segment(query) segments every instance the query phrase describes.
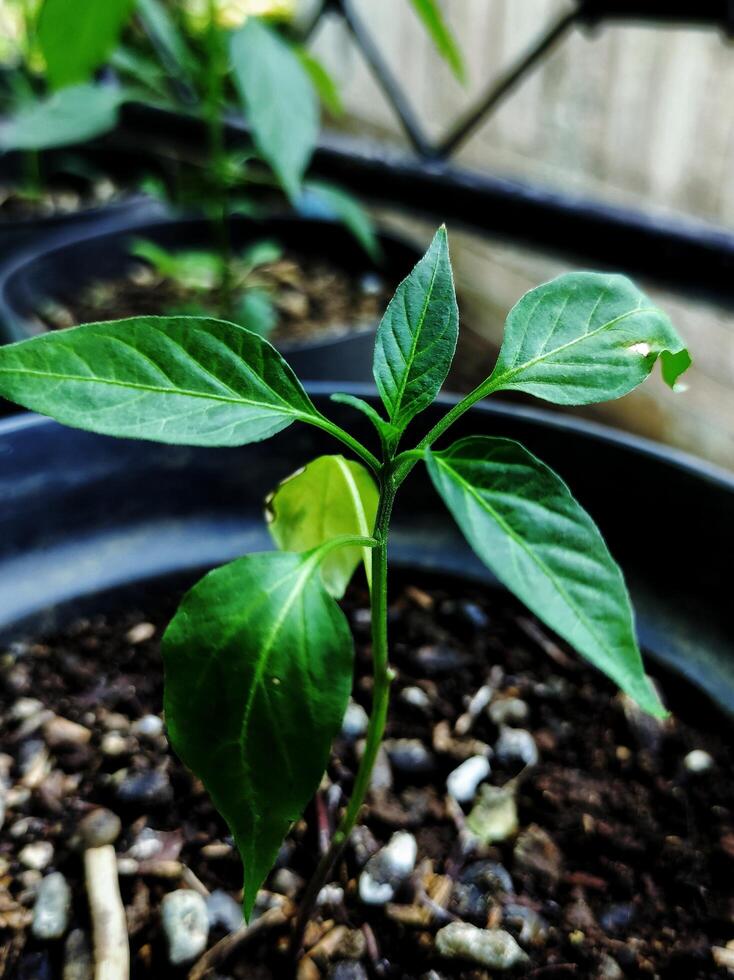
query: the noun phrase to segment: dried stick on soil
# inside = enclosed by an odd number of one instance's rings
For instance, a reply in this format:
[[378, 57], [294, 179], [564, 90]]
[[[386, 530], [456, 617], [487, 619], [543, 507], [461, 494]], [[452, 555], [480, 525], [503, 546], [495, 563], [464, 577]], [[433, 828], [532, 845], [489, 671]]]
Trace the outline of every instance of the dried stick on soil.
[[192, 968], [188, 975], [188, 980], [203, 980], [209, 972], [221, 965], [237, 950], [262, 933], [278, 928], [286, 924], [292, 916], [293, 909], [288, 910], [280, 907], [274, 907], [265, 912], [250, 925], [244, 923], [238, 929], [226, 936], [205, 953]]
[[129, 980], [130, 961], [126, 919], [119, 888], [116, 853], [112, 844], [89, 849], [84, 853], [85, 878], [93, 930], [95, 969], [95, 980]]

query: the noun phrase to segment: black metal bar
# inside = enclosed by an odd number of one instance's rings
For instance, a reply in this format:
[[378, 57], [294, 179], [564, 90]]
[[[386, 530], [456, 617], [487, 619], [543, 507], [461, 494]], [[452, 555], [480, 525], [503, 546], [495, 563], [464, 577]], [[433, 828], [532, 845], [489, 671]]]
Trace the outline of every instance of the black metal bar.
[[734, 2], [730, 0], [584, 0], [582, 14], [584, 18], [594, 22], [614, 20], [636, 21], [647, 21], [718, 26], [730, 34], [734, 33]]
[[563, 15], [533, 43], [524, 55], [495, 81], [490, 86], [474, 107], [469, 110], [440, 142], [433, 153], [436, 158], [443, 158], [452, 155], [486, 117], [504, 98], [508, 96], [538, 63], [567, 33], [582, 15], [583, 6]]
[[418, 154], [425, 157], [433, 155], [433, 148], [400, 85], [387, 64], [350, 0], [336, 0], [335, 6], [341, 13], [357, 44], [382, 88], [385, 95], [399, 119], [413, 147]]

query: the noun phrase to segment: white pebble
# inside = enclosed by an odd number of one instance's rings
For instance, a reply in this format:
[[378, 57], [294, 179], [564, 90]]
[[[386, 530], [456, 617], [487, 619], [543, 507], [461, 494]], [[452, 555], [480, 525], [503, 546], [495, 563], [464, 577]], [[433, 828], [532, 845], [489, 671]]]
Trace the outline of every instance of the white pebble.
[[155, 738], [161, 735], [164, 730], [164, 724], [161, 718], [152, 714], [148, 714], [133, 722], [131, 730], [134, 735], [149, 738]]
[[411, 833], [401, 831], [393, 834], [387, 846], [380, 853], [390, 874], [403, 878], [407, 877], [414, 869], [417, 856], [417, 842]]
[[163, 899], [161, 908], [162, 923], [168, 946], [169, 961], [174, 966], [180, 966], [190, 962], [201, 955], [206, 948], [209, 929], [209, 917], [205, 899], [195, 891], [182, 889], [167, 894]]
[[400, 696], [405, 703], [422, 711], [430, 711], [431, 707], [431, 700], [424, 690], [416, 686], [409, 686], [402, 689]]
[[117, 732], [109, 732], [102, 737], [101, 746], [101, 750], [103, 754], [112, 757], [120, 756], [128, 752], [128, 744], [126, 739]]
[[23, 848], [18, 855], [20, 862], [28, 868], [39, 871], [45, 869], [52, 861], [54, 854], [54, 849], [52, 843], [45, 841], [31, 842]]
[[711, 770], [714, 765], [714, 761], [711, 755], [704, 750], [696, 749], [688, 753], [683, 760], [684, 766], [690, 773], [699, 774]]
[[478, 755], [469, 758], [449, 774], [447, 781], [447, 789], [450, 795], [460, 803], [467, 803], [474, 799], [478, 785], [490, 774], [491, 768], [488, 758], [482, 755]]
[[497, 971], [511, 970], [518, 965], [527, 963], [528, 957], [509, 933], [500, 929], [481, 929], [467, 923], [456, 921], [442, 928], [436, 935], [436, 948], [439, 954], [447, 958], [467, 960]]
[[388, 882], [381, 883], [374, 880], [368, 871], [363, 871], [359, 880], [359, 894], [362, 902], [369, 905], [385, 905], [393, 899], [395, 894], [395, 888]]
[[344, 901], [344, 890], [341, 886], [332, 883], [322, 887], [317, 897], [317, 906], [336, 908], [342, 905]]
[[539, 757], [537, 746], [531, 733], [523, 729], [516, 729], [504, 727], [495, 745], [495, 751], [498, 759], [504, 764], [516, 762], [521, 762], [526, 766], [533, 766], [538, 763]]
[[61, 938], [68, 928], [71, 906], [71, 892], [68, 884], [62, 873], [54, 872], [43, 878], [39, 885], [33, 914], [32, 927], [32, 933], [39, 940], [52, 940]]

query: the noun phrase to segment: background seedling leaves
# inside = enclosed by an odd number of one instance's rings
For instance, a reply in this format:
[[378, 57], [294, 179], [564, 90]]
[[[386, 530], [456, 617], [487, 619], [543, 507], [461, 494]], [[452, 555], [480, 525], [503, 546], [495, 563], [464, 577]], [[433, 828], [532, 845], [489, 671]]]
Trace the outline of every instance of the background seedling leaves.
[[536, 615], [611, 678], [651, 714], [665, 714], [645, 673], [635, 637], [632, 611], [623, 576], [591, 518], [574, 499], [564, 482], [549, 468], [512, 439], [478, 436], [462, 439], [445, 451], [425, 454], [432, 481], [475, 552], [505, 586], [518, 596]]
[[564, 275], [527, 293], [510, 312], [497, 364], [487, 384], [488, 391], [521, 390], [557, 404], [569, 405], [595, 403], [620, 397], [644, 381], [660, 357], [665, 381], [673, 388], [692, 360], [666, 314], [654, 306], [632, 282], [623, 276], [579, 272]]
[[[266, 503], [270, 532], [277, 546], [284, 551], [305, 552], [342, 535], [357, 535], [368, 537], [372, 534], [379, 500], [379, 491], [369, 471], [364, 467], [339, 455], [319, 457], [281, 483]], [[343, 547], [333, 551], [322, 560], [321, 575], [327, 591], [337, 599], [342, 597], [360, 560], [364, 560], [368, 581], [371, 581], [371, 548]]]
[[72, 86], [62, 89], [48, 97], [27, 103], [12, 116], [0, 124], [0, 150], [42, 150], [82, 143], [114, 128], [116, 124], [120, 107], [128, 96], [125, 90], [111, 85], [95, 85], [90, 83]]
[[249, 918], [258, 890], [272, 866], [283, 839], [317, 788], [329, 758], [331, 742], [340, 729], [352, 683], [353, 643], [346, 618], [323, 587], [319, 573], [320, 551], [300, 555], [274, 552], [247, 556], [207, 574], [185, 597], [163, 638], [166, 720], [172, 745], [181, 758], [202, 780], [231, 829], [244, 863], [244, 914]]
[[448, 373], [454, 354], [458, 337], [458, 310], [450, 261], [446, 228], [441, 228], [436, 234], [426, 254], [399, 286], [385, 313], [377, 332], [373, 371], [375, 382], [392, 424], [400, 430], [435, 399]]
[[133, 11], [135, 0], [44, 0], [40, 12], [38, 24], [38, 41], [46, 62], [48, 80], [55, 89], [88, 81], [116, 46], [123, 27]]
[[317, 412], [287, 363], [265, 339], [233, 323], [202, 317], [140, 317], [80, 326], [0, 348], [0, 394], [69, 425], [109, 435], [201, 446], [236, 446], [265, 439], [298, 420], [316, 420]]
[[317, 141], [319, 126], [319, 104], [312, 82], [296, 51], [272, 29], [256, 17], [250, 17], [242, 28], [231, 37], [230, 54], [235, 80], [258, 151], [272, 168], [289, 197], [294, 201], [298, 198], [304, 173], [309, 163]]

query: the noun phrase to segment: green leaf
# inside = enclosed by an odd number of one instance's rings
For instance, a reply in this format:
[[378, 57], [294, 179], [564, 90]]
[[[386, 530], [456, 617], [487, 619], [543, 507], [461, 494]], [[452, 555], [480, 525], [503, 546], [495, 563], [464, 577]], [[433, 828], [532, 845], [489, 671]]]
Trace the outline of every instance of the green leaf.
[[455, 350], [458, 336], [458, 313], [446, 230], [443, 226], [436, 234], [427, 252], [410, 274], [399, 286], [387, 309], [378, 329], [375, 350], [373, 372], [376, 384], [392, 424], [402, 431], [412, 419], [435, 399], [448, 373]]
[[38, 23], [37, 33], [38, 41], [46, 62], [48, 79], [52, 87], [56, 89], [88, 81], [94, 72], [105, 60], [117, 44], [121, 31], [132, 12], [135, 0], [44, 0]]
[[618, 684], [647, 711], [660, 717], [665, 713], [644, 671], [635, 636], [633, 614], [622, 573], [612, 558], [596, 525], [572, 496], [567, 486], [555, 473], [516, 442], [506, 439], [479, 436], [462, 439], [443, 452], [426, 452], [427, 465], [434, 484], [474, 551], [499, 579], [545, 623]]
[[116, 124], [120, 106], [128, 96], [124, 90], [106, 85], [85, 84], [62, 89], [47, 98], [24, 105], [16, 114], [0, 125], [0, 150], [40, 150], [82, 143], [113, 129]]
[[114, 436], [145, 439], [167, 443], [209, 446], [236, 446], [268, 438], [297, 420], [316, 422], [320, 417], [288, 364], [267, 341], [235, 324], [210, 318], [164, 317], [136, 317], [125, 320], [88, 324], [42, 336], [0, 348], [0, 394], [30, 409], [51, 416], [64, 424]]
[[273, 170], [290, 198], [295, 201], [299, 194], [303, 177], [315, 148], [319, 129], [319, 107], [312, 83], [296, 52], [278, 33], [257, 17], [250, 17], [242, 28], [232, 35], [230, 51], [234, 76], [252, 131], [257, 150]]
[[[281, 483], [267, 501], [266, 513], [271, 534], [276, 545], [283, 551], [307, 551], [343, 535], [371, 536], [374, 527], [379, 497], [379, 491], [369, 471], [359, 463], [346, 460], [342, 455], [320, 456]], [[337, 599], [342, 597], [360, 560], [364, 560], [367, 577], [371, 582], [371, 552], [370, 548], [342, 547], [325, 557], [320, 568], [326, 590]]]
[[564, 275], [527, 293], [510, 312], [497, 364], [486, 385], [488, 390], [520, 390], [555, 403], [567, 405], [586, 404], [619, 398], [644, 381], [660, 357], [665, 381], [674, 388], [680, 376], [691, 365], [691, 358], [666, 314], [654, 306], [630, 280], [622, 276], [585, 272]]
[[423, 22], [431, 37], [437, 50], [449, 65], [457, 78], [462, 82], [465, 78], [465, 67], [462, 56], [455, 38], [447, 25], [437, 0], [410, 0], [417, 14]]
[[161, 643], [165, 672], [165, 717], [173, 748], [204, 784], [232, 832], [244, 864], [244, 914], [249, 918], [258, 890], [276, 859], [281, 842], [316, 790], [328, 761], [331, 744], [341, 725], [352, 684], [353, 640], [344, 614], [323, 587], [318, 570], [321, 553], [317, 551], [302, 555], [276, 552], [246, 556], [209, 573], [186, 594]]
[[249, 288], [244, 293], [236, 305], [236, 314], [238, 321], [247, 329], [263, 337], [268, 337], [275, 328], [278, 322], [278, 314], [271, 298], [264, 289], [256, 288]]
[[337, 83], [324, 66], [322, 62], [306, 49], [299, 46], [296, 50], [303, 66], [309, 75], [312, 83], [323, 105], [332, 116], [339, 117], [344, 114], [344, 107]]
[[328, 214], [344, 224], [374, 262], [378, 262], [381, 257], [381, 247], [376, 232], [375, 226], [370, 216], [355, 197], [334, 185], [318, 181], [308, 181], [304, 186], [304, 191], [312, 195], [325, 205]]
[[221, 275], [221, 258], [212, 251], [196, 250], [171, 251], [149, 240], [140, 239], [134, 241], [129, 248], [131, 254], [146, 261], [163, 277], [173, 280], [187, 289], [209, 291], [217, 285]]
[[183, 33], [176, 24], [163, 3], [158, 0], [137, 0], [137, 11], [144, 28], [157, 47], [168, 71], [189, 82], [195, 67], [195, 60], [187, 44]]
[[344, 393], [336, 393], [329, 396], [332, 401], [350, 406], [365, 415], [372, 423], [383, 441], [388, 444], [394, 442], [400, 435], [399, 430], [386, 420], [382, 418], [372, 405], [359, 397]]

